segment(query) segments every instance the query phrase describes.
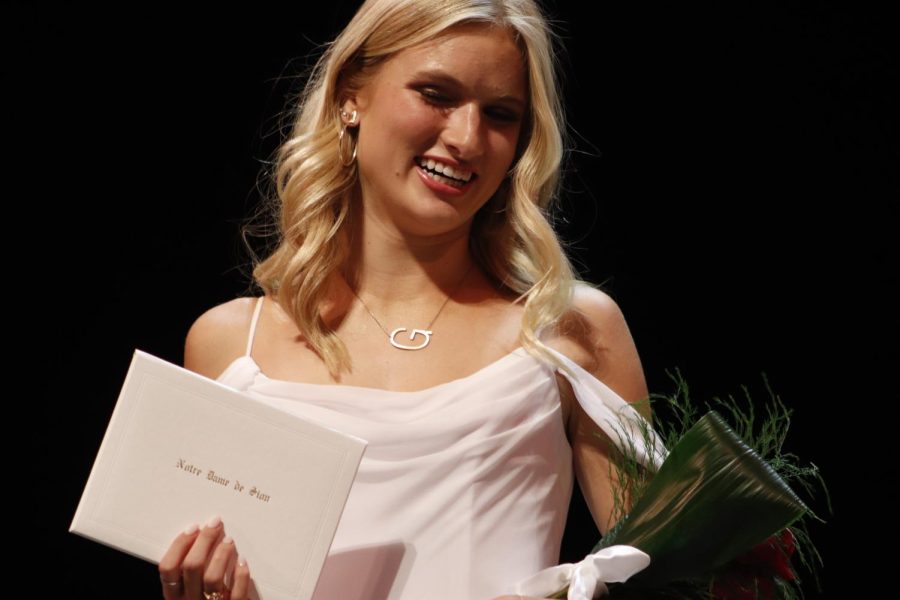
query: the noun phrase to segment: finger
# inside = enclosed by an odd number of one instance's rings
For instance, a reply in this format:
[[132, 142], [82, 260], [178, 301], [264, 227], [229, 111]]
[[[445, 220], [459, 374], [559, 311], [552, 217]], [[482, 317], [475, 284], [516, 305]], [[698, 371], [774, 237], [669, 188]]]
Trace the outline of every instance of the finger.
[[208, 565], [203, 578], [203, 591], [207, 593], [218, 592], [224, 595], [231, 583], [230, 579], [226, 581], [228, 570], [233, 557], [237, 555], [235, 545], [231, 536], [225, 536], [221, 543], [217, 546]]
[[230, 592], [233, 587], [234, 583], [235, 569], [238, 558], [238, 554], [235, 546], [235, 550], [231, 555], [225, 570], [223, 581], [225, 588]]
[[217, 516], [210, 519], [200, 531], [182, 563], [182, 572], [184, 584], [184, 594], [187, 599], [198, 599], [202, 597], [203, 576], [211, 557], [212, 552], [223, 533], [223, 526], [220, 518]]
[[239, 557], [234, 569], [234, 581], [231, 590], [231, 600], [248, 600], [251, 580], [249, 566], [243, 557]]
[[199, 526], [195, 524], [186, 529], [177, 536], [159, 562], [159, 572], [164, 600], [179, 600], [182, 596], [183, 591], [182, 570], [182, 564], [199, 532]]

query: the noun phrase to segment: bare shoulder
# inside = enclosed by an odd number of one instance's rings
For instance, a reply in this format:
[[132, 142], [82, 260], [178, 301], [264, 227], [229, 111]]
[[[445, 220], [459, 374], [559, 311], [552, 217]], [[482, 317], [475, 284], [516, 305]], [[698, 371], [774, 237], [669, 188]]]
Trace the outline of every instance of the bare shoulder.
[[644, 399], [648, 394], [640, 358], [624, 314], [617, 302], [607, 293], [583, 283], [578, 283], [575, 288], [570, 308], [560, 321], [552, 345], [603, 382], [626, 401], [633, 402]]
[[551, 344], [581, 366], [596, 375], [606, 370], [603, 359], [604, 351], [610, 347], [623, 342], [622, 337], [627, 334], [630, 339], [624, 315], [615, 300], [605, 292], [578, 281], [575, 287], [569, 309], [561, 318], [556, 328], [556, 333]]
[[578, 282], [575, 287], [572, 300], [572, 309], [582, 318], [587, 329], [587, 333], [595, 338], [604, 334], [608, 335], [619, 332], [620, 328], [625, 327], [625, 316], [616, 301], [605, 292], [582, 282]]
[[250, 323], [257, 299], [250, 297], [241, 297], [212, 307], [199, 316], [190, 327], [185, 340], [184, 361], [185, 368], [215, 380], [234, 360], [245, 353]]

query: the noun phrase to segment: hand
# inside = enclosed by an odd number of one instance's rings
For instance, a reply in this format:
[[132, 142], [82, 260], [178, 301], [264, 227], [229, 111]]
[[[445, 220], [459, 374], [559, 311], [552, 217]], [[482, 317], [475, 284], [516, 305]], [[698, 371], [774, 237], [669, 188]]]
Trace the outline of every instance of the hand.
[[[226, 600], [247, 600], [250, 587], [250, 572], [247, 563], [238, 557], [237, 550], [232, 539], [224, 534], [224, 525], [218, 517], [214, 517], [202, 528], [198, 529], [196, 525], [177, 536], [158, 564], [164, 600], [204, 600], [204, 593], [212, 595], [215, 591], [222, 595], [211, 597]], [[174, 586], [167, 582], [178, 582]]]
[[505, 595], [492, 599], [495, 600], [546, 600], [530, 596], [516, 595]]

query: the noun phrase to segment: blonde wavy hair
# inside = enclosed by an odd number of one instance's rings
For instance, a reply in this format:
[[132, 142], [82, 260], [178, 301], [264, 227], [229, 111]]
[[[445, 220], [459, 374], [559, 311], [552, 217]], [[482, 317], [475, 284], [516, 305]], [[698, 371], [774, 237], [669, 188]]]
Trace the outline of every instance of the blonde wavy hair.
[[352, 367], [346, 347], [322, 317], [322, 308], [328, 305], [330, 278], [346, 264], [348, 244], [341, 242], [353, 216], [350, 211], [360, 193], [356, 166], [344, 167], [339, 156], [340, 101], [364, 86], [382, 64], [400, 51], [439, 36], [455, 24], [486, 23], [509, 29], [522, 52], [527, 72], [529, 104], [512, 169], [493, 196], [474, 217], [469, 246], [475, 262], [501, 287], [514, 293], [525, 306], [520, 342], [532, 354], [556, 362], [536, 333], [558, 321], [570, 304], [575, 274], [549, 221], [549, 209], [559, 190], [565, 127], [554, 63], [553, 31], [534, 0], [368, 0], [319, 58], [298, 100], [289, 137], [278, 149], [273, 163], [274, 193], [267, 207], [278, 224], [275, 251], [252, 268], [253, 280], [289, 314], [309, 345], [321, 356], [334, 376]]

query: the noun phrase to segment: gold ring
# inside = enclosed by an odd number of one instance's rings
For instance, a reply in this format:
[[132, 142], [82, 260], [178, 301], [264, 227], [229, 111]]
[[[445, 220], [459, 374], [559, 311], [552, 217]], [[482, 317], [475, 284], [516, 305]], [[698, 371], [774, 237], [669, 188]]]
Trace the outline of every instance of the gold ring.
[[224, 600], [225, 596], [222, 592], [214, 592], [208, 593], [204, 591], [203, 593], [205, 600]]

